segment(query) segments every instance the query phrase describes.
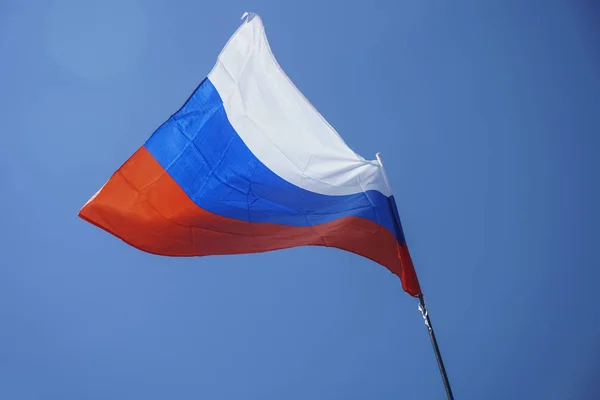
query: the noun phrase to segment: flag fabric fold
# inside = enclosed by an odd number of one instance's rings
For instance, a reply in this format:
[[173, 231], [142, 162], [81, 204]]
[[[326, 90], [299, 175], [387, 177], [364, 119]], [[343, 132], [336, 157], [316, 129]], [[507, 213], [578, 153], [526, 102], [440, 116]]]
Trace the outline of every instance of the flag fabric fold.
[[421, 291], [407, 247], [393, 196], [380, 161], [366, 160], [352, 151], [338, 134], [293, 84], [278, 64], [270, 49], [261, 19], [256, 14], [249, 14], [221, 52], [213, 69], [182, 107], [155, 131], [143, 146], [136, 151], [83, 207], [79, 216], [137, 248], [150, 253], [169, 256], [193, 256], [253, 253], [306, 245], [334, 247], [364, 256], [386, 267], [401, 278], [404, 291], [416, 297]]

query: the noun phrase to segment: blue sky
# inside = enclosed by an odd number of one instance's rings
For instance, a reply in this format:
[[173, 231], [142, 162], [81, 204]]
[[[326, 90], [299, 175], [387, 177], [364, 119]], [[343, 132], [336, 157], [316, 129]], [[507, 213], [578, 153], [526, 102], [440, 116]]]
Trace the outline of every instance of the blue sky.
[[324, 248], [299, 248], [256, 255], [177, 259], [152, 256], [134, 249], [76, 217], [79, 208], [187, 97], [208, 73], [245, 10], [261, 14], [273, 50], [284, 70], [356, 152], [370, 159], [381, 151], [457, 399], [600, 399], [600, 323], [597, 290], [600, 272], [595, 244], [598, 240], [600, 97], [600, 9], [590, 1], [321, 1], [191, 1], [177, 0], [31, 1], [5, 0], [0, 3], [0, 172], [2, 221], [0, 231], [0, 398], [13, 400], [146, 399], [444, 399], [444, 393], [431, 347], [414, 299], [402, 292], [399, 280], [382, 267], [350, 253]]

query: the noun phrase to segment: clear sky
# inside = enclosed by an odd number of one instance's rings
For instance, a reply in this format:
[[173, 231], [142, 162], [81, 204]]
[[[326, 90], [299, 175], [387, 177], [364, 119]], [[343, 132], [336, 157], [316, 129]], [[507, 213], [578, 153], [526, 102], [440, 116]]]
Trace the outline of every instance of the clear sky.
[[592, 1], [491, 1], [401, 0], [201, 1], [167, 0], [39, 1], [1, 0], [0, 5], [0, 211], [0, 400], [204, 399], [216, 400], [401, 399], [443, 399], [445, 394], [416, 300], [402, 292], [399, 280], [382, 267], [353, 254], [326, 248], [299, 248], [257, 255], [178, 259], [146, 255], [76, 217], [79, 208], [188, 96], [208, 73], [245, 10], [260, 13], [276, 57], [288, 75], [357, 153], [372, 160], [381, 151], [457, 399], [501, 399], [592, 400], [600, 398], [600, 342], [598, 233], [600, 112], [600, 8]]

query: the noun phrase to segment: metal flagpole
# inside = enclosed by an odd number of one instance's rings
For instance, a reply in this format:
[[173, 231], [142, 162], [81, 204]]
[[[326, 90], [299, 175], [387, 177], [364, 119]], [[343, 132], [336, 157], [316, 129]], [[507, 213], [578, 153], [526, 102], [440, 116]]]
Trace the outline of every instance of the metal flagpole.
[[426, 326], [428, 330], [430, 338], [434, 351], [440, 372], [441, 373], [447, 396], [448, 400], [454, 400], [454, 399], [450, 384], [443, 361], [440, 350], [438, 345], [430, 318], [427, 311], [423, 295], [422, 294], [418, 296], [419, 300], [419, 304], [418, 308], [422, 315]]
[[[448, 400], [454, 400], [453, 394], [451, 389], [450, 384], [436, 338], [426, 307], [423, 294], [418, 295], [419, 303], [418, 308], [422, 315], [426, 326], [427, 327], [438, 365], [443, 381]], [[380, 153], [376, 153], [376, 157], [382, 171], [384, 180], [388, 190], [392, 194], [391, 187], [384, 168], [382, 158]]]

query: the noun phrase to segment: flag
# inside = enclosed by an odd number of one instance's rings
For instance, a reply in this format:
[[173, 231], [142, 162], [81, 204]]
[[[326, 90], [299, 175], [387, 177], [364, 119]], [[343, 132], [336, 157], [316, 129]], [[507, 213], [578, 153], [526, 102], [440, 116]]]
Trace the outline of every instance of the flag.
[[272, 54], [260, 16], [245, 13], [242, 23], [221, 52], [213, 69], [182, 107], [156, 130], [145, 143], [117, 170], [103, 187], [81, 209], [79, 216], [140, 250], [165, 256], [194, 256], [255, 253], [306, 245], [335, 247], [366, 257], [384, 266], [400, 277], [405, 291], [414, 296], [421, 294], [420, 288], [406, 244], [395, 202], [382, 165], [378, 160], [367, 160], [353, 152], [338, 134], [294, 85], [281, 68]]

